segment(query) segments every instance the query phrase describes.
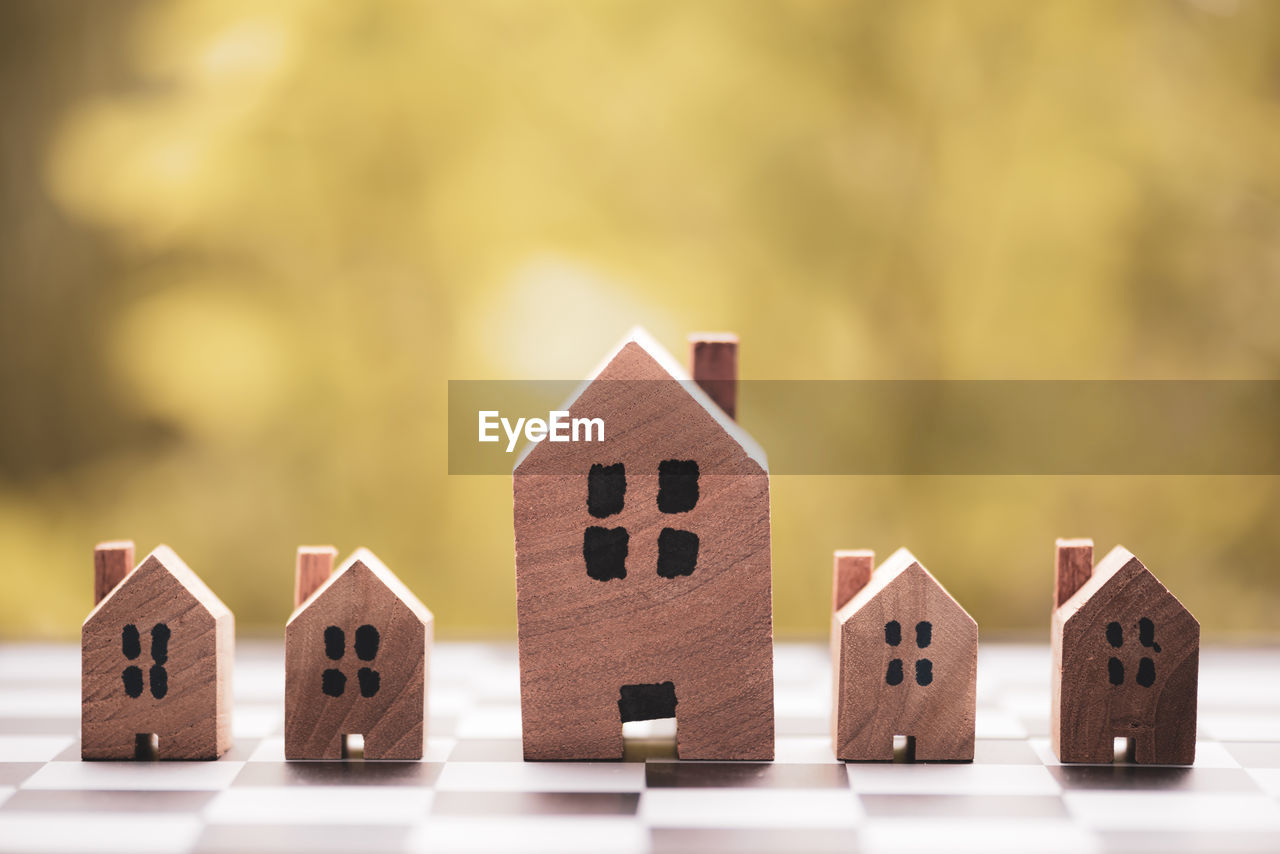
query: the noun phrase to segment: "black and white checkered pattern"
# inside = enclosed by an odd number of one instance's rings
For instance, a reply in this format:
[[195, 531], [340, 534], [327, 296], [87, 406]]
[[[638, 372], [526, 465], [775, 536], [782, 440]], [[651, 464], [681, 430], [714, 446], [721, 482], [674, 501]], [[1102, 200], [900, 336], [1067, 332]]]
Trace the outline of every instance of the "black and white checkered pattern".
[[0, 851], [254, 852], [404, 851], [930, 851], [1280, 851], [1280, 650], [1211, 649], [1202, 653], [1200, 740], [1194, 769], [1058, 765], [1047, 743], [1049, 653], [1042, 647], [983, 644], [979, 664], [976, 762], [969, 764], [849, 764], [834, 761], [828, 738], [830, 675], [824, 646], [781, 643], [777, 649], [777, 761], [773, 763], [678, 762], [672, 758], [671, 722], [630, 723], [626, 762], [525, 763], [521, 760], [517, 657], [510, 645], [439, 643], [433, 650], [429, 747], [423, 763], [285, 763], [282, 756], [283, 662], [280, 646], [241, 644], [236, 667], [235, 749], [219, 761], [202, 763], [103, 763], [78, 760], [79, 652], [75, 646], [0, 646]]

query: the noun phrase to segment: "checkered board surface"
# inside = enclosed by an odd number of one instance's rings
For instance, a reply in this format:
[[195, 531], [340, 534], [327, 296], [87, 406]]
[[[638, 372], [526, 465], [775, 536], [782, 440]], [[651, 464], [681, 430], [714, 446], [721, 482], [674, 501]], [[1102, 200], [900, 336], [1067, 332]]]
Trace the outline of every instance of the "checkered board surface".
[[980, 653], [976, 761], [971, 764], [848, 764], [835, 762], [828, 743], [829, 664], [825, 649], [816, 643], [777, 646], [777, 761], [770, 763], [678, 762], [673, 756], [671, 722], [628, 724], [627, 760], [619, 762], [522, 763], [517, 660], [511, 645], [439, 643], [433, 650], [429, 747], [422, 763], [283, 761], [283, 658], [280, 646], [241, 644], [236, 662], [235, 748], [220, 761], [199, 763], [83, 762], [78, 759], [79, 655], [76, 646], [0, 646], [0, 851], [253, 852], [404, 851], [932, 851], [1280, 851], [1280, 650], [1209, 649], [1202, 654], [1199, 746], [1195, 768], [1058, 765], [1047, 740], [1049, 655], [1046, 647], [984, 644]]

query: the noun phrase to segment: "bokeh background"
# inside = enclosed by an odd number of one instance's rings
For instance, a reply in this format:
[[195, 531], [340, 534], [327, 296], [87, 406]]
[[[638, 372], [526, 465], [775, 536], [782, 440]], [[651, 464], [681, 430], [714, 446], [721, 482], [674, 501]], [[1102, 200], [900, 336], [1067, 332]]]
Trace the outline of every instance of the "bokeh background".
[[[239, 0], [79, 3], [10, 0], [0, 5], [0, 635], [73, 638], [91, 603], [91, 545], [107, 537], [173, 545], [236, 612], [242, 634], [279, 635], [290, 606], [293, 548], [313, 541], [372, 548], [434, 608], [441, 636], [515, 635], [509, 478], [448, 476], [445, 435], [447, 379], [578, 379], [630, 325], [641, 322], [678, 353], [689, 329], [734, 329], [743, 337], [742, 376], [755, 379], [960, 378], [1277, 378], [1280, 363], [1280, 3], [1263, 0], [832, 2], [243, 2]], [[985, 634], [1046, 635], [1054, 536], [1094, 536], [1101, 551], [1123, 541], [1167, 582], [1219, 641], [1272, 636], [1280, 622], [1280, 491], [1275, 477], [776, 477], [773, 486], [776, 625], [781, 636], [825, 632], [832, 548], [910, 546], [978, 618]]]

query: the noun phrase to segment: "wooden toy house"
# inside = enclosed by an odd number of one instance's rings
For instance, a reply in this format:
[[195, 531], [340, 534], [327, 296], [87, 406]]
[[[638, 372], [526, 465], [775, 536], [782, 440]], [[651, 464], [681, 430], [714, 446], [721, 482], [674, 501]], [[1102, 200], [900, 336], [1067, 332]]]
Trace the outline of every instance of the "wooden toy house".
[[1051, 642], [1053, 658], [1051, 728], [1052, 747], [1062, 763], [1111, 763], [1116, 757], [1116, 739], [1124, 739], [1127, 759], [1140, 764], [1192, 765], [1195, 757], [1200, 626], [1196, 619], [1162, 583], [1129, 551], [1118, 546], [1092, 568], [1092, 540], [1058, 540], [1055, 585], [1058, 604], [1053, 613]]
[[99, 544], [95, 550], [95, 606], [82, 625], [82, 759], [118, 759], [213, 760], [231, 747], [232, 690], [231, 681], [234, 650], [234, 617], [228, 608], [168, 546], [158, 546], [137, 568], [133, 568], [134, 543], [125, 541]]
[[562, 409], [575, 417], [604, 419], [603, 442], [537, 443], [528, 447], [514, 470], [514, 517], [524, 758], [529, 759], [617, 759], [623, 756], [623, 723], [675, 717], [680, 759], [772, 759], [774, 734], [769, 479], [764, 453], [715, 400], [733, 409], [736, 401], [736, 344], [723, 335], [694, 342], [695, 381], [643, 330], [634, 330]]
[[976, 702], [977, 624], [907, 549], [900, 549], [873, 572], [874, 554], [869, 551], [840, 551], [835, 553], [834, 606], [831, 639], [833, 677], [832, 743], [836, 757], [842, 760], [893, 760], [895, 735], [908, 737], [908, 754], [920, 761], [972, 761], [974, 755]]
[[345, 759], [349, 736], [363, 736], [365, 759], [422, 759], [426, 734], [428, 661], [433, 635], [433, 615], [393, 573], [367, 549], [359, 549], [335, 572], [331, 572], [336, 552], [332, 547], [299, 548], [295, 578], [295, 610], [287, 622], [285, 638], [285, 754], [287, 759]]

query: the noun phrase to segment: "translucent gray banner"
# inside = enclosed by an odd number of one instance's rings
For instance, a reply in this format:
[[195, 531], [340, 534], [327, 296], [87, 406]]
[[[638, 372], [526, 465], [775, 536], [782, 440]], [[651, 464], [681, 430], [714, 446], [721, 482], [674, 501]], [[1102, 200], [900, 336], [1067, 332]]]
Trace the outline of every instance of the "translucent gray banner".
[[[1280, 381], [778, 381], [740, 381], [738, 388], [738, 422], [766, 450], [771, 473], [797, 475], [1280, 475]], [[449, 381], [449, 474], [509, 475], [528, 436], [529, 419], [556, 420], [557, 437], [572, 434], [573, 422], [552, 416], [581, 384], [577, 381]], [[605, 438], [599, 450], [607, 456], [609, 414], [574, 411], [574, 416], [603, 416]], [[481, 413], [490, 413], [488, 434], [498, 440], [480, 442]], [[613, 386], [643, 385], [645, 381], [612, 381]], [[579, 423], [578, 438], [595, 425]]]

